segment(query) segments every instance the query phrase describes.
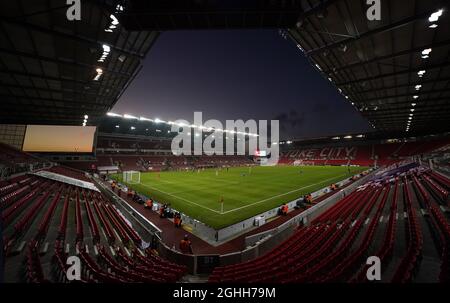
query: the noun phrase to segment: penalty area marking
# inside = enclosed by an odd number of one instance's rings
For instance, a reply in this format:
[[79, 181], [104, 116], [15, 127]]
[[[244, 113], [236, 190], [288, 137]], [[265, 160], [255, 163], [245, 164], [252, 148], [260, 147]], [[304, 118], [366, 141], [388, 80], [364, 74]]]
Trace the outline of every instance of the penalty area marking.
[[154, 190], [158, 191], [162, 193], [173, 197], [184, 201], [198, 206], [202, 208], [206, 209], [218, 214], [226, 214], [232, 212], [258, 204], [268, 201], [272, 199], [284, 196], [313, 186], [327, 182], [331, 180], [339, 178], [343, 176], [346, 176], [346, 174], [341, 175], [329, 178], [325, 180], [296, 189], [280, 194], [261, 200], [239, 207], [223, 212], [218, 211], [205, 206], [194, 202], [189, 200], [161, 190], [151, 186], [141, 183], [140, 182], [141, 185]]
[[158, 191], [162, 193], [173, 197], [184, 201], [198, 206], [205, 209], [209, 210], [216, 213], [221, 214], [221, 212], [207, 207], [203, 205], [199, 204], [189, 200], [172, 194], [161, 190], [150, 186], [149, 185], [143, 184], [141, 182], [141, 185], [154, 190]]
[[331, 180], [339, 178], [346, 175], [347, 174], [345, 174], [338, 176], [334, 177], [312, 184], [284, 193], [277, 195], [258, 201], [236, 208], [226, 211], [220, 214], [225, 214], [248, 207], [276, 198], [284, 196], [288, 194], [296, 192], [313, 186], [327, 182]]

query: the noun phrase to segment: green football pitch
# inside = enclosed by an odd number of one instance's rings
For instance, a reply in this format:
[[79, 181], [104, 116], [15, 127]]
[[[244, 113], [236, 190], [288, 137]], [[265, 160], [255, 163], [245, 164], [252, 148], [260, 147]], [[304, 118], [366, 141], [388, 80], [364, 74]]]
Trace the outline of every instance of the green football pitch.
[[[350, 167], [350, 175], [347, 167], [335, 166], [273, 166], [269, 167], [256, 166], [252, 167], [238, 167], [226, 169], [208, 169], [197, 171], [187, 171], [153, 172], [141, 173], [140, 184], [127, 184], [138, 192], [152, 198], [161, 203], [170, 203], [173, 208], [216, 229], [222, 228], [238, 222], [298, 198], [307, 193], [313, 192], [335, 182], [345, 179], [351, 175], [366, 169], [362, 167]], [[118, 174], [112, 177], [121, 181], [123, 174]]]

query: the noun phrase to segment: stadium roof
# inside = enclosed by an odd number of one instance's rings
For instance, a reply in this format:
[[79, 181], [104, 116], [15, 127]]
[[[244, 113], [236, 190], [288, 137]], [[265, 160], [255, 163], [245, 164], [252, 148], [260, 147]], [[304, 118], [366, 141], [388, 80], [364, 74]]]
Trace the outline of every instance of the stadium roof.
[[[1, 123], [81, 124], [85, 114], [89, 115], [89, 123], [96, 123], [96, 119], [110, 109], [139, 70], [142, 60], [161, 30], [182, 29], [253, 28], [288, 28], [289, 35], [317, 68], [374, 126], [376, 130], [394, 136], [416, 135], [450, 131], [450, 90], [448, 86], [450, 75], [449, 53], [450, 49], [450, 15], [447, 1], [431, 0], [381, 0], [381, 21], [369, 21], [366, 16], [367, 6], [364, 1], [355, 0], [231, 1], [171, 1], [169, 6], [164, 0], [146, 1], [131, 0], [127, 1], [100, 0], [82, 1], [82, 21], [67, 21], [66, 6], [56, 1], [41, 0], [31, 1], [1, 1], [0, 64], [0, 115]], [[123, 6], [121, 11], [116, 4], [120, 2]], [[106, 54], [105, 62], [98, 62]], [[110, 14], [117, 16], [120, 24]], [[111, 25], [118, 26], [109, 31]]]
[[0, 123], [41, 124], [59, 124], [82, 125], [85, 115], [88, 115], [88, 125], [96, 123], [115, 103], [139, 70], [144, 56], [158, 36], [158, 31], [144, 31], [130, 32], [124, 29], [114, 18], [118, 6], [106, 5], [115, 1], [81, 1], [81, 21], [68, 21], [66, 14], [68, 7], [64, 1], [32, 0], [0, 1]]
[[366, 15], [367, 7], [364, 1], [343, 1], [330, 1], [327, 9], [299, 21], [288, 33], [312, 63], [355, 107], [379, 131], [396, 135], [438, 133], [450, 130], [450, 63], [449, 59], [450, 43], [450, 13], [447, 1], [422, 0], [414, 1], [381, 1], [381, 20], [369, 21]]

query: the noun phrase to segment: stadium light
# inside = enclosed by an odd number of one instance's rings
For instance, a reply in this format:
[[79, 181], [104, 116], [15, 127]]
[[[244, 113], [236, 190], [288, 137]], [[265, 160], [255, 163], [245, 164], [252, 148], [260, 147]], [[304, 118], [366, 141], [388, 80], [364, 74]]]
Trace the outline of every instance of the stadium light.
[[429, 58], [429, 54], [430, 54], [432, 50], [431, 48], [426, 48], [428, 49], [424, 49], [422, 52], [422, 58], [427, 59], [425, 58]]
[[428, 27], [431, 28], [435, 28], [439, 26], [436, 24], [432, 24]]
[[174, 124], [181, 127], [187, 127], [200, 129], [202, 130], [220, 132], [227, 133], [236, 134], [244, 136], [250, 136], [257, 137], [260, 135], [256, 134], [249, 133], [243, 132], [239, 132], [232, 130], [227, 130], [202, 126], [204, 125], [186, 124], [181, 122], [165, 121], [158, 118], [152, 119], [154, 120], [141, 116], [138, 117], [130, 114], [126, 114], [122, 115], [110, 112], [107, 113], [108, 116], [117, 117], [121, 117], [127, 119], [133, 119], [143, 121], [147, 121], [157, 123], [163, 123], [169, 125], [174, 125]]
[[103, 44], [102, 47], [103, 47], [103, 51], [102, 55], [98, 61], [99, 62], [104, 62], [104, 61], [107, 57], [109, 54], [111, 49], [109, 48], [111, 47], [105, 44]]
[[422, 86], [423, 85], [418, 84], [420, 85], [416, 85], [415, 88], [416, 90], [420, 90]]
[[137, 119], [138, 121], [139, 118], [135, 116], [129, 114], [125, 114], [124, 113], [123, 118], [128, 119]]
[[108, 111], [107, 116], [118, 117], [122, 117], [122, 115], [111, 112], [109, 112]]
[[112, 20], [111, 24], [114, 25], [118, 25], [119, 23], [118, 19], [112, 14], [111, 13], [110, 17]]
[[417, 73], [419, 77], [423, 77], [423, 75], [427, 72], [425, 70], [421, 70]]
[[84, 119], [88, 119], [88, 115], [84, 115]]
[[102, 74], [103, 74], [103, 70], [100, 68], [96, 68], [96, 71], [97, 73], [93, 80], [96, 81], [98, 81]]
[[[119, 23], [118, 19], [112, 14], [110, 14], [111, 23], [110, 24], [104, 31], [107, 32], [113, 32], [113, 29], [117, 28], [117, 26]], [[123, 7], [121, 6], [117, 6], [116, 8], [116, 12], [122, 11], [123, 10]], [[121, 7], [122, 9], [120, 9]]]
[[413, 112], [414, 112], [414, 108], [411, 108], [410, 111]]
[[443, 11], [443, 9], [441, 9], [437, 11], [433, 13], [432, 13], [428, 19], [429, 22], [434, 22], [438, 21], [440, 16], [442, 15]]
[[411, 104], [413, 107], [416, 106], [416, 103], [411, 103]]
[[350, 139], [353, 137], [350, 135], [348, 135], [343, 137], [346, 139]]
[[120, 128], [120, 126], [118, 125], [116, 125], [115, 128]]
[[413, 98], [416, 99], [420, 97], [418, 95], [414, 95]]
[[133, 126], [130, 127], [131, 130], [135, 130], [135, 127]]

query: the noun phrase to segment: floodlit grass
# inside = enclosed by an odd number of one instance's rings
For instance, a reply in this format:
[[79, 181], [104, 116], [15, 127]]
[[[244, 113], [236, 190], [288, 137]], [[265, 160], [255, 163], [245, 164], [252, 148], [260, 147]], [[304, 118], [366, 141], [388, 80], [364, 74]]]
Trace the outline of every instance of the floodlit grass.
[[[367, 168], [361, 167], [350, 167], [351, 174], [348, 173], [348, 168], [339, 166], [308, 166], [304, 167], [286, 166], [263, 167], [258, 166], [253, 168], [243, 167], [224, 169], [208, 169], [197, 172], [188, 171], [178, 172], [155, 172], [141, 173], [141, 183], [129, 185], [136, 191], [151, 197], [159, 202], [168, 203], [174, 208], [214, 228], [219, 229], [240, 221], [273, 208], [302, 196], [307, 193], [312, 192], [327, 186], [333, 182], [337, 182]], [[113, 178], [121, 180], [123, 175], [119, 174]], [[220, 202], [222, 198], [224, 202], [222, 211]]]

